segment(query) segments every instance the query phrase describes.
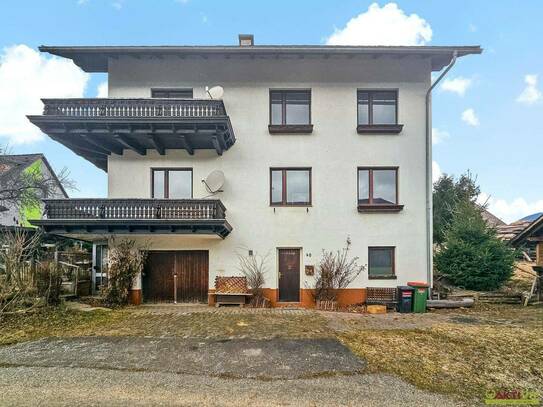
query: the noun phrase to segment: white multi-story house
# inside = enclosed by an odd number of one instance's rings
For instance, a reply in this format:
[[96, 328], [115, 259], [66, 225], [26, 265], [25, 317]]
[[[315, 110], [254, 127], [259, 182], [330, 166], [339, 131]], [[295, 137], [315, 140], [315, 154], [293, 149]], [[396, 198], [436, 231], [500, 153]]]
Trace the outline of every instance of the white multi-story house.
[[29, 117], [43, 132], [108, 173], [108, 199], [47, 200], [47, 219], [36, 222], [47, 231], [96, 242], [95, 271], [99, 279], [109, 235], [122, 235], [148, 245], [150, 252], [146, 273], [133, 284], [132, 300], [172, 300], [175, 273], [179, 300], [206, 299], [216, 276], [240, 275], [237, 254], [269, 254], [266, 294], [274, 305], [289, 303], [312, 304], [310, 266], [317, 266], [323, 250], [339, 250], [350, 237], [352, 254], [368, 267], [339, 297], [340, 304], [364, 302], [366, 287], [394, 287], [412, 280], [431, 282], [431, 168], [430, 101], [431, 73], [446, 69], [458, 57], [482, 52], [478, 46], [462, 47], [276, 46], [256, 46], [251, 36], [240, 36], [239, 46], [40, 47], [41, 51], [71, 59], [86, 72], [107, 72], [110, 96], [106, 99], [47, 99], [43, 115]]

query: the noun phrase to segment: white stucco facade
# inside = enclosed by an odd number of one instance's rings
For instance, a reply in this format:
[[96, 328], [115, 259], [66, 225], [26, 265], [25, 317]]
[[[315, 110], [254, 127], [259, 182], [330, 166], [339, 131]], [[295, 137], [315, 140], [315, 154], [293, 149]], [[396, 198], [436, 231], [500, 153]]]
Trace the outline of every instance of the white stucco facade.
[[[326, 59], [322, 57], [265, 59], [211, 57], [207, 59], [169, 56], [159, 59], [137, 59], [123, 56], [109, 60], [109, 97], [150, 97], [150, 88], [157, 87], [194, 88], [194, 98], [204, 97], [205, 86], [221, 85], [225, 91], [223, 99], [235, 133], [236, 143], [220, 157], [214, 150], [197, 150], [192, 156], [183, 150], [167, 150], [163, 156], [150, 149], [144, 157], [126, 149], [122, 156], [111, 154], [108, 160], [108, 198], [151, 198], [151, 167], [189, 167], [193, 169], [193, 198], [202, 198], [209, 195], [201, 181], [213, 170], [223, 170], [226, 180], [222, 192], [216, 195], [227, 207], [226, 218], [234, 229], [224, 240], [214, 236], [156, 235], [137, 235], [136, 240], [147, 242], [153, 250], [209, 249], [209, 285], [213, 286], [215, 276], [239, 274], [236, 252], [254, 251], [260, 254], [270, 253], [266, 287], [278, 288], [277, 248], [301, 248], [301, 288], [309, 288], [313, 281], [303, 273], [304, 265], [317, 265], [323, 250], [337, 250], [343, 248], [348, 235], [352, 242], [352, 256], [358, 256], [361, 264], [368, 264], [368, 246], [395, 246], [396, 280], [369, 280], [367, 270], [352, 284], [352, 288], [377, 287], [392, 287], [414, 280], [427, 281], [427, 266], [425, 146], [425, 95], [430, 83], [430, 60], [409, 55], [403, 58], [383, 57], [334, 58]], [[311, 89], [311, 121], [314, 127], [312, 134], [296, 135], [273, 135], [269, 133], [269, 89]], [[398, 213], [359, 213], [357, 209], [357, 169], [361, 167], [398, 167], [399, 203], [405, 207]], [[357, 133], [357, 89], [398, 89], [398, 123], [405, 125], [398, 135], [361, 135]], [[270, 167], [310, 167], [312, 171], [312, 205], [307, 207], [270, 207]]]

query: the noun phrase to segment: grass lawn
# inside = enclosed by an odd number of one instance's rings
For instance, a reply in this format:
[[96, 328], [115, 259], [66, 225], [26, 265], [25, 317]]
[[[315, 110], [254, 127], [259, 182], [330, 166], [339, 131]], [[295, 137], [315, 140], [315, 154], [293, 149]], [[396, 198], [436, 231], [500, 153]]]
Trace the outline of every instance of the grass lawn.
[[385, 372], [397, 375], [420, 388], [465, 398], [481, 398], [486, 390], [500, 388], [543, 389], [543, 307], [488, 306], [469, 310], [448, 312], [449, 319], [423, 329], [376, 329], [366, 330], [354, 323], [340, 338], [354, 353], [367, 360], [369, 370], [373, 372]]
[[28, 315], [11, 315], [0, 321], [0, 346], [50, 336], [160, 336], [196, 338], [249, 338], [264, 339], [276, 337], [310, 338], [335, 336], [368, 362], [368, 371], [394, 374], [421, 388], [465, 399], [481, 399], [487, 389], [506, 388], [543, 389], [543, 307], [493, 306], [479, 307], [473, 309], [443, 311], [422, 315], [407, 315], [396, 314], [371, 316], [336, 313], [240, 312], [214, 312], [149, 314], [129, 307], [121, 310], [84, 312], [62, 309], [50, 310]]

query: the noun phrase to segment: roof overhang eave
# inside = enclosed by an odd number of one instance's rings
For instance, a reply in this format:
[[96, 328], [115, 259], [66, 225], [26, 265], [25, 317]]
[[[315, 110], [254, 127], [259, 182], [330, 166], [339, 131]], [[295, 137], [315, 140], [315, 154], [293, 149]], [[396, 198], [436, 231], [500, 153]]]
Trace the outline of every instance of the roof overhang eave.
[[226, 56], [233, 57], [256, 56], [272, 56], [277, 57], [300, 56], [320, 56], [324, 57], [337, 56], [399, 56], [406, 56], [411, 55], [430, 58], [432, 62], [432, 70], [439, 71], [450, 62], [455, 50], [460, 57], [472, 54], [479, 54], [483, 52], [480, 46], [332, 46], [252, 46], [248, 47], [228, 46], [82, 46], [40, 46], [40, 51], [73, 60], [75, 64], [87, 72], [107, 72], [109, 59], [127, 55], [143, 57], [148, 56], [152, 57], [172, 55], [181, 56]]

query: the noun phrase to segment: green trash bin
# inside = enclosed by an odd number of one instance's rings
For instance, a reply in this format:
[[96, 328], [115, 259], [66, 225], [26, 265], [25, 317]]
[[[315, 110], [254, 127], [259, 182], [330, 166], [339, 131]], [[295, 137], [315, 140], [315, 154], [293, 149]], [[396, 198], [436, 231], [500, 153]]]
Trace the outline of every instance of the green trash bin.
[[415, 289], [414, 293], [413, 310], [414, 313], [422, 313], [426, 312], [426, 308], [428, 293], [429, 284], [424, 282], [416, 281], [408, 282], [407, 285]]

